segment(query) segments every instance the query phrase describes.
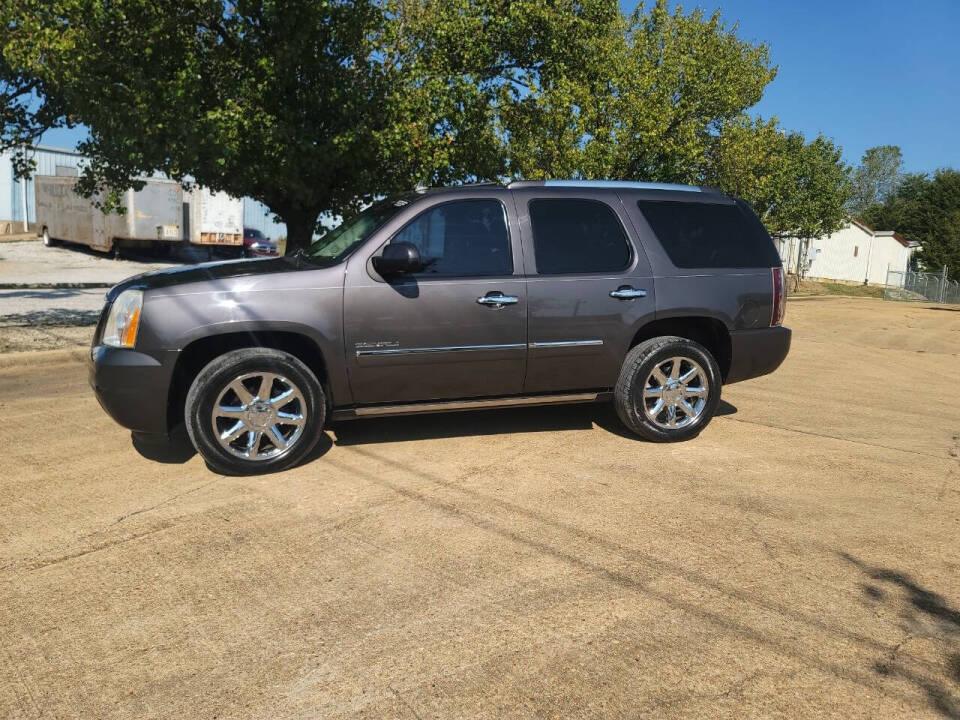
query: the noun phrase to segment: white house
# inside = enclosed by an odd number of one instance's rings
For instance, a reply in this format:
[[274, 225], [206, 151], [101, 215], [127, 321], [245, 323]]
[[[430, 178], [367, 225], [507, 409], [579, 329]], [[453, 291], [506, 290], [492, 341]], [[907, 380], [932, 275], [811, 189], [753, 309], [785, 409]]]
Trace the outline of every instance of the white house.
[[800, 263], [804, 263], [805, 276], [812, 279], [833, 280], [880, 285], [886, 285], [888, 270], [906, 272], [911, 257], [918, 247], [918, 243], [908, 241], [894, 231], [875, 231], [859, 221], [850, 220], [838, 231], [830, 235], [805, 241], [789, 237], [779, 239], [779, 251], [787, 272], [797, 272]]

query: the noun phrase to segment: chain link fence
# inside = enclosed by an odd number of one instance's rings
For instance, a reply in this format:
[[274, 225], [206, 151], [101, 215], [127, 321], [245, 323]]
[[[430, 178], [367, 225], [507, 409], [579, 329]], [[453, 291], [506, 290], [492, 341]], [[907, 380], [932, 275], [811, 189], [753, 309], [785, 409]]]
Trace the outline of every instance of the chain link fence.
[[947, 303], [960, 303], [960, 283], [947, 279], [944, 274], [896, 271], [890, 270], [887, 274], [887, 281], [883, 296], [885, 300], [934, 302]]

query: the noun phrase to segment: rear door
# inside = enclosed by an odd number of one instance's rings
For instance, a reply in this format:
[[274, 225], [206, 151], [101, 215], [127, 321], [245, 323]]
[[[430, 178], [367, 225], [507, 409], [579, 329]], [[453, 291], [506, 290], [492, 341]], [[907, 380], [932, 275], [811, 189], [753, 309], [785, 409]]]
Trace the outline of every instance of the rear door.
[[[522, 390], [527, 351], [527, 296], [512, 198], [508, 190], [448, 193], [418, 201], [403, 217], [399, 229], [386, 230], [385, 240], [365, 255], [351, 258], [345, 283], [344, 316], [347, 367], [356, 404], [376, 404], [520, 394]], [[422, 272], [384, 280], [373, 270], [371, 259], [392, 241], [414, 243], [427, 265]]]
[[616, 193], [608, 191], [532, 188], [514, 190], [523, 240], [524, 257], [528, 268], [528, 319], [529, 353], [524, 391], [529, 393], [607, 388], [614, 386], [634, 328], [654, 314], [654, 286], [650, 267], [642, 248], [631, 240], [631, 226]]

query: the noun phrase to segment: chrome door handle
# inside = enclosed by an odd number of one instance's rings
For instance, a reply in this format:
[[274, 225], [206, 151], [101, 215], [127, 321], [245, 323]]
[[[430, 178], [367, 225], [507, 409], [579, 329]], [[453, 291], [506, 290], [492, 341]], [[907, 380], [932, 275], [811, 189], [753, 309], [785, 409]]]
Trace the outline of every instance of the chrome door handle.
[[646, 297], [647, 291], [643, 289], [635, 289], [631, 287], [621, 287], [609, 293], [610, 297], [621, 299], [629, 299]]
[[511, 305], [519, 302], [519, 297], [500, 294], [488, 294], [488, 295], [477, 298], [476, 302], [481, 305], [492, 306], [497, 308], [501, 308], [506, 305]]

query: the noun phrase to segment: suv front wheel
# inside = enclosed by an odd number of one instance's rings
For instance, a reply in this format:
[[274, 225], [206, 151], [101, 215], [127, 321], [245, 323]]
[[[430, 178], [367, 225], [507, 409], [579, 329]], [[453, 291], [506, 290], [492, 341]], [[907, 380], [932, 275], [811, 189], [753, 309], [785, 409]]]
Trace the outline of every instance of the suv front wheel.
[[719, 368], [714, 358], [703, 346], [689, 339], [671, 336], [651, 338], [635, 347], [626, 355], [614, 393], [616, 411], [622, 422], [633, 432], [651, 441], [660, 442], [682, 441], [696, 436], [709, 422], [719, 405], [721, 390], [721, 378]]
[[190, 387], [185, 404], [185, 424], [192, 443], [211, 468], [224, 474], [241, 475], [279, 471], [294, 466], [311, 451], [319, 439], [326, 415], [325, 395], [314, 373], [301, 361], [289, 353], [267, 348], [247, 348], [229, 352], [211, 361], [197, 376]]

